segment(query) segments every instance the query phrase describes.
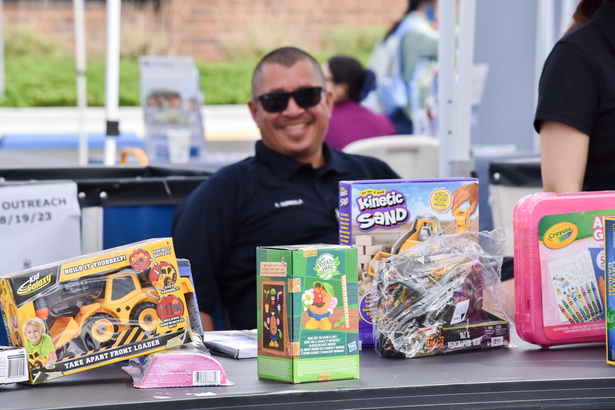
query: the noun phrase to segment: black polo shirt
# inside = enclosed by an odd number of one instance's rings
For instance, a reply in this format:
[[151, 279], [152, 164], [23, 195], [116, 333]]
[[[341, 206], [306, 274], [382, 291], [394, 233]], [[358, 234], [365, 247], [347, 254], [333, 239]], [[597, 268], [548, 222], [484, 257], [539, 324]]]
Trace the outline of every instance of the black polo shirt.
[[539, 85], [539, 99], [534, 124], [535, 130], [539, 133], [541, 120], [549, 120], [565, 124], [575, 128], [588, 135], [590, 140], [587, 165], [584, 179], [583, 190], [594, 190], [615, 189], [615, 110], [615, 4], [611, 1], [604, 1], [590, 21], [569, 33], [557, 42], [545, 63]]
[[333, 151], [325, 142], [324, 149], [326, 164], [315, 171], [310, 164], [304, 164], [266, 148], [259, 140], [255, 148], [255, 156], [223, 168], [194, 190], [177, 209], [172, 233], [177, 257], [190, 259], [200, 310], [212, 314], [218, 301], [228, 310], [231, 322], [238, 329], [256, 328], [256, 246], [322, 243], [338, 244], [338, 185], [340, 180], [389, 179], [399, 177], [383, 161], [372, 158]]

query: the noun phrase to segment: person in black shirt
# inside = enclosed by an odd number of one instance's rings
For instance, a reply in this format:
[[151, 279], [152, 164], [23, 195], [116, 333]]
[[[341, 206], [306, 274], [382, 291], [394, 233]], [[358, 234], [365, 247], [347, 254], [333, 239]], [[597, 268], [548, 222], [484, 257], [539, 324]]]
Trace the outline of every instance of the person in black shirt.
[[573, 26], [556, 44], [545, 62], [539, 85], [539, 96], [534, 125], [536, 131], [540, 133], [541, 147], [541, 167], [544, 191], [569, 192], [607, 190], [615, 189], [615, 80], [615, 0], [581, 0], [573, 17]]
[[231, 327], [239, 329], [256, 328], [256, 246], [322, 243], [338, 243], [338, 183], [342, 180], [387, 179], [398, 178], [397, 174], [385, 163], [374, 158], [352, 155], [333, 151], [324, 140], [333, 103], [332, 92], [326, 91], [324, 76], [317, 61], [302, 50], [292, 47], [284, 47], [270, 52], [256, 66], [252, 81], [252, 98], [247, 104], [261, 132], [261, 140], [256, 142], [255, 156], [222, 168], [193, 191], [177, 209], [173, 226], [173, 238], [177, 257], [188, 259], [191, 264], [204, 330], [213, 330], [212, 314], [218, 303], [227, 311]]

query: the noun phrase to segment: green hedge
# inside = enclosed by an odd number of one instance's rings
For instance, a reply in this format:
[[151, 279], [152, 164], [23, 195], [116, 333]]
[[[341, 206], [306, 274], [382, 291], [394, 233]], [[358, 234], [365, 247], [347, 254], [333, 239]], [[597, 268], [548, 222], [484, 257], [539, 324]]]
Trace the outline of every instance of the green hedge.
[[[5, 30], [5, 98], [0, 100], [0, 107], [11, 107], [76, 106], [76, 85], [75, 62], [69, 50], [58, 40], [46, 37], [31, 29], [22, 29], [6, 25]], [[244, 104], [250, 97], [250, 78], [259, 58], [253, 57], [244, 60], [220, 62], [196, 61], [201, 77], [201, 87], [207, 104]], [[366, 64], [374, 44], [382, 35], [385, 30], [381, 27], [364, 27], [338, 26], [324, 31], [322, 50], [316, 56], [320, 62], [335, 54], [344, 53], [355, 57]], [[119, 100], [120, 106], [140, 106], [138, 59], [123, 59], [120, 63], [120, 77]], [[105, 63], [101, 61], [89, 61], [87, 65], [87, 93], [89, 106], [104, 106], [105, 72]], [[252, 52], [255, 57], [259, 53]]]
[[[5, 97], [0, 103], [1, 107], [25, 107], [76, 106], [76, 84], [75, 61], [71, 58], [21, 57], [12, 57], [5, 60]], [[223, 104], [242, 104], [247, 102], [250, 97], [250, 83], [252, 72], [257, 63], [257, 59], [252, 61], [212, 62], [196, 61], [201, 77], [201, 88], [204, 94], [206, 104], [214, 105]], [[121, 60], [120, 68], [119, 106], [140, 106], [139, 85], [139, 68], [137, 60]], [[104, 106], [105, 80], [105, 63], [91, 61], [86, 65], [88, 106]], [[327, 55], [317, 57], [320, 62], [326, 60]]]
[[[57, 59], [41, 57], [12, 57], [5, 60], [5, 98], [0, 101], [0, 106], [10, 107], [76, 106], [76, 85], [75, 62], [73, 58], [63, 58]], [[213, 63], [197, 62], [201, 76], [201, 87], [207, 104], [233, 104], [244, 103], [250, 98], [250, 77], [256, 61]], [[137, 60], [121, 60], [120, 68], [119, 106], [140, 106], [139, 85], [139, 68]], [[87, 93], [89, 106], [104, 106], [105, 80], [105, 64], [101, 62], [87, 62]]]

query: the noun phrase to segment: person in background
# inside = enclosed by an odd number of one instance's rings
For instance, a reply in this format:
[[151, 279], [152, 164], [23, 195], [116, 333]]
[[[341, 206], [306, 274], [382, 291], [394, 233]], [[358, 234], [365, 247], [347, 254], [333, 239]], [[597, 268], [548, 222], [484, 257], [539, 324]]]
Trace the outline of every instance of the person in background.
[[[437, 29], [437, 0], [408, 0], [408, 7], [403, 17], [390, 28], [382, 41], [383, 46], [378, 45], [371, 56], [369, 68], [373, 67], [377, 77], [378, 85], [376, 92], [372, 93], [378, 101], [378, 105], [389, 117], [395, 126], [398, 134], [414, 134], [427, 132], [426, 128], [430, 123], [434, 114], [436, 102], [435, 89], [436, 65], [439, 37]], [[387, 51], [384, 60], [377, 50], [382, 47], [389, 49], [388, 43], [396, 52]], [[371, 109], [375, 109], [372, 94], [366, 103]]]
[[333, 104], [333, 93], [326, 89], [325, 79], [319, 63], [306, 52], [294, 47], [283, 47], [270, 52], [257, 65], [252, 76], [252, 98], [247, 104], [260, 131], [261, 139], [255, 144], [255, 156], [222, 168], [196, 188], [177, 208], [172, 230], [176, 256], [190, 260], [204, 330], [214, 330], [212, 315], [218, 303], [227, 311], [231, 328], [250, 329], [256, 328], [256, 247], [282, 245], [320, 243], [339, 243], [339, 224], [338, 220], [339, 184], [342, 180], [384, 179], [399, 178], [388, 165], [377, 159], [334, 151], [324, 140]]
[[581, 0], [573, 16], [573, 23], [567, 32], [554, 46], [544, 65], [539, 84], [539, 94], [534, 123], [535, 130], [540, 133], [542, 182], [545, 192], [571, 192], [615, 189], [615, 91], [615, 0]]
[[325, 139], [334, 150], [341, 150], [351, 142], [362, 139], [396, 134], [395, 127], [386, 115], [377, 114], [359, 104], [363, 100], [374, 83], [375, 78], [372, 72], [365, 70], [359, 61], [352, 57], [341, 55], [333, 57], [323, 64], [322, 67], [328, 89], [332, 90], [334, 105]]
[[[542, 184], [545, 192], [573, 192], [615, 189], [615, 163], [611, 160], [615, 154], [615, 58], [615, 0], [581, 0], [573, 16], [573, 22], [564, 35], [554, 46], [544, 65], [539, 84], [539, 95], [533, 126], [540, 135]], [[505, 259], [502, 270], [505, 287], [513, 284], [514, 261], [509, 257], [510, 267]], [[505, 277], [503, 272], [510, 272]]]

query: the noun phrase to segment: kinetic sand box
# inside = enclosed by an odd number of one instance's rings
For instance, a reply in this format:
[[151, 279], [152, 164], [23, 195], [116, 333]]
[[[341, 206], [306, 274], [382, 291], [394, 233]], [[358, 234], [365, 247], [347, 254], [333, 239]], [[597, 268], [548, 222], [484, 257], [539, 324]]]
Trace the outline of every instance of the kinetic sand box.
[[450, 233], [469, 231], [478, 232], [479, 213], [478, 205], [473, 213], [469, 215], [470, 202], [466, 200], [453, 210], [454, 195], [460, 198], [478, 198], [478, 181], [473, 178], [445, 178], [439, 179], [350, 181], [341, 181], [339, 198], [340, 220], [340, 244], [356, 246], [358, 250], [359, 303], [359, 338], [364, 345], [373, 345], [372, 321], [370, 310], [371, 299], [370, 294], [374, 271], [370, 271], [370, 263], [376, 255], [396, 254], [415, 244], [423, 241], [440, 230]]
[[321, 245], [262, 247], [257, 248], [257, 292], [258, 374], [259, 378], [294, 383], [359, 378], [358, 310], [357, 255], [356, 248], [339, 245]]
[[12, 346], [25, 347], [28, 354], [30, 383], [38, 383], [108, 364], [181, 345], [190, 339], [189, 305], [186, 298], [194, 290], [190, 279], [180, 275], [171, 237], [143, 241], [5, 275], [0, 278], [0, 305], [9, 340]]

